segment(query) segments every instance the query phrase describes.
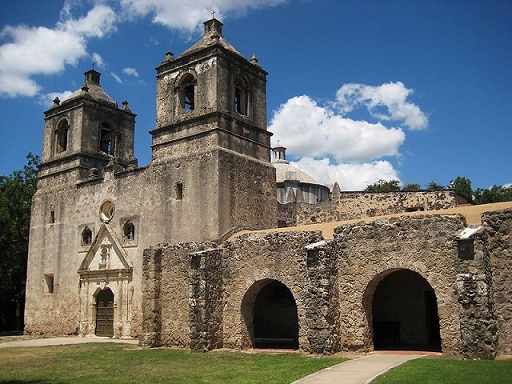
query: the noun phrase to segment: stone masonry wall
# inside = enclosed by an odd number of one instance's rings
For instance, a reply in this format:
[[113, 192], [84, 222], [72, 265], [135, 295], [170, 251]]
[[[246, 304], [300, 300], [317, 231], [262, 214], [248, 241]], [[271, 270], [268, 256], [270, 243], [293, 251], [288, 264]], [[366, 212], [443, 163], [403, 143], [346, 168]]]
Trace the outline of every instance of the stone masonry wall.
[[485, 249], [487, 257], [490, 259], [492, 288], [492, 293], [497, 329], [497, 344], [496, 351], [498, 355], [512, 355], [512, 244], [512, 210], [508, 209], [500, 212], [489, 212], [483, 214], [483, 221], [486, 229], [484, 233]]
[[444, 190], [440, 191], [427, 191], [407, 192], [403, 191], [386, 193], [352, 192], [333, 193], [330, 201], [314, 204], [300, 203], [278, 204], [279, 223], [281, 227], [347, 220], [365, 217], [372, 217], [381, 215], [396, 214], [409, 211], [434, 210], [450, 208], [466, 202], [461, 200], [452, 190]]
[[[420, 280], [417, 286], [432, 287], [437, 301], [442, 349], [444, 353], [473, 358], [493, 358], [496, 352], [507, 353], [510, 343], [511, 306], [507, 299], [510, 294], [510, 239], [511, 211], [486, 216], [488, 229], [473, 240], [474, 246], [469, 258], [462, 257], [458, 236], [466, 226], [463, 215], [447, 215], [405, 216], [348, 224], [336, 228], [333, 241], [325, 241], [319, 232], [298, 231], [245, 234], [223, 243], [221, 249], [212, 244], [197, 243], [166, 245], [145, 251], [144, 257], [143, 330], [141, 345], [165, 345], [188, 346], [194, 350], [207, 350], [221, 347], [246, 349], [254, 346], [253, 312], [256, 296], [268, 282], [279, 281], [290, 290], [296, 303], [299, 329], [299, 348], [304, 351], [327, 354], [339, 351], [369, 351], [373, 349], [372, 302], [376, 288], [383, 279], [397, 271], [412, 271]], [[499, 346], [496, 350], [496, 325], [498, 330]], [[496, 324], [494, 307], [499, 318]]]

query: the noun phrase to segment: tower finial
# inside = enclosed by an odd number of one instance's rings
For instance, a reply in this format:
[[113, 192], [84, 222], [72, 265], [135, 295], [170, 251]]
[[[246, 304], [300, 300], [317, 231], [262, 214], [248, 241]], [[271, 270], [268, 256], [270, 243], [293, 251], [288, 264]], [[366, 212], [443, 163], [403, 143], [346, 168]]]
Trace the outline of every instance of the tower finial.
[[212, 18], [215, 18], [215, 14], [216, 12], [214, 9], [212, 12]]
[[92, 70], [95, 70], [95, 64], [96, 63], [92, 62]]

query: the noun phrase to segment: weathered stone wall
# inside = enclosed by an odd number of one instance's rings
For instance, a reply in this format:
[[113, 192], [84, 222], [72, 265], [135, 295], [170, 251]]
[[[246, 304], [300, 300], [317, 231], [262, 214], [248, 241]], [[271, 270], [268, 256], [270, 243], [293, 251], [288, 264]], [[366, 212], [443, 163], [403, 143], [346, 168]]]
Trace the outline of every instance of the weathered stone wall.
[[500, 211], [502, 212], [489, 212], [483, 214], [483, 220], [486, 229], [483, 236], [485, 243], [485, 249], [486, 255], [490, 260], [492, 286], [488, 287], [492, 292], [493, 303], [496, 320], [497, 355], [512, 355], [512, 243], [512, 210]]
[[281, 227], [346, 220], [392, 214], [411, 211], [432, 210], [451, 208], [461, 204], [467, 203], [450, 190], [441, 191], [423, 191], [407, 192], [403, 191], [384, 193], [356, 192], [344, 192], [333, 194], [330, 201], [314, 204], [300, 203], [278, 204], [278, 219]]
[[[425, 328], [422, 293], [431, 289], [435, 293], [443, 353], [475, 358], [494, 358], [496, 351], [496, 326], [500, 340], [498, 351], [505, 353], [509, 345], [510, 305], [504, 295], [509, 291], [497, 290], [494, 299], [499, 321], [495, 321], [491, 284], [510, 287], [510, 265], [496, 273], [498, 259], [489, 263], [487, 238], [476, 237], [471, 258], [461, 257], [458, 236], [466, 226], [462, 215], [430, 215], [426, 216], [407, 216], [344, 225], [336, 229], [333, 241], [324, 241], [319, 232], [250, 233], [223, 243], [223, 248], [215, 248], [211, 245], [189, 244], [178, 253], [173, 245], [165, 247], [160, 251], [169, 258], [166, 265], [175, 265], [180, 260], [180, 278], [173, 269], [163, 268], [160, 275], [143, 275], [160, 280], [153, 285], [175, 283], [164, 295], [161, 289], [156, 304], [149, 304], [157, 295], [143, 293], [147, 308], [183, 308], [188, 296], [190, 317], [183, 315], [175, 322], [160, 321], [160, 330], [144, 324], [145, 336], [157, 340], [154, 345], [190, 345], [192, 349], [201, 350], [223, 347], [244, 349], [254, 346], [253, 310], [256, 298], [263, 286], [272, 281], [279, 281], [290, 289], [296, 303], [299, 328], [299, 348], [305, 351], [328, 354], [340, 351], [368, 351], [373, 349], [372, 303], [376, 289], [385, 278], [398, 271], [406, 271], [419, 276], [417, 282], [406, 280], [388, 280], [395, 291], [415, 288], [421, 296], [408, 298], [418, 309], [420, 328]], [[415, 336], [417, 326], [408, 321], [403, 332], [406, 342], [423, 344], [427, 342], [425, 334]], [[151, 337], [151, 332], [180, 335], [180, 343], [175, 343], [176, 338]], [[158, 311], [149, 311], [149, 316], [144, 315], [144, 322], [157, 321]], [[509, 227], [512, 218], [497, 215], [495, 220]], [[191, 264], [186, 268], [184, 261], [188, 251]], [[493, 247], [504, 243], [495, 238]], [[508, 229], [502, 236], [507, 239]], [[188, 336], [184, 329], [190, 329]]]

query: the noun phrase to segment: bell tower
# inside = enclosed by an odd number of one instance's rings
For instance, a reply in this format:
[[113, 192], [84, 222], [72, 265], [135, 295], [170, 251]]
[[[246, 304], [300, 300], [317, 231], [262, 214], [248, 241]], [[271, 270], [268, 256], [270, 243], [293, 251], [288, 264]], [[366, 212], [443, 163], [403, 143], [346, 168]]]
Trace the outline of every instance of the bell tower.
[[[214, 239], [235, 227], [266, 228], [276, 226], [275, 170], [270, 163], [270, 136], [266, 124], [266, 73], [260, 66], [255, 56], [248, 60], [226, 41], [222, 33], [222, 23], [214, 18], [204, 22], [204, 33], [200, 40], [176, 58], [170, 51], [157, 69], [157, 98], [156, 127], [152, 132], [152, 164], [174, 164], [176, 184], [187, 221], [175, 224], [187, 229], [189, 236], [192, 230], [200, 234], [197, 239]], [[193, 223], [193, 217], [198, 217], [199, 222]]]
[[94, 177], [101, 177], [106, 167], [111, 166], [123, 169], [137, 165], [134, 156], [134, 139], [135, 115], [129, 110], [127, 101], [123, 101], [121, 109], [100, 86], [100, 73], [93, 69], [85, 72], [85, 80], [83, 86], [62, 102], [57, 97], [53, 101], [53, 106], [45, 112], [45, 122], [42, 161], [39, 174], [39, 182], [45, 184], [48, 179], [50, 185], [74, 183]]

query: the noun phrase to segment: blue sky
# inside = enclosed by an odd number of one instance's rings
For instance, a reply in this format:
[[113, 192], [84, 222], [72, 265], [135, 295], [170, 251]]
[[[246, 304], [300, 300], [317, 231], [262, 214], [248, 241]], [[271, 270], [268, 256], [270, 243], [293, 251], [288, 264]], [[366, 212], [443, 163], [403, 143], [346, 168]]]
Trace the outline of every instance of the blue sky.
[[446, 186], [457, 176], [469, 177], [474, 189], [512, 183], [512, 1], [448, 0], [441, 1], [289, 0], [129, 0], [81, 1], [0, 0], [0, 174], [8, 174], [24, 165], [27, 152], [41, 153], [44, 112], [57, 94], [61, 99], [82, 86], [84, 73], [95, 61], [95, 68], [102, 73], [101, 85], [117, 103], [127, 98], [131, 110], [137, 114], [135, 152], [141, 166], [150, 162], [150, 132], [155, 126], [155, 69], [169, 50], [178, 55], [201, 37], [203, 21], [211, 17], [212, 9], [224, 24], [224, 37], [248, 59], [255, 53], [267, 72], [267, 112], [269, 129], [274, 133], [273, 143], [287, 146], [287, 158], [321, 182], [328, 178], [339, 183], [343, 190], [358, 190], [379, 179], [399, 179], [403, 184], [418, 183], [424, 188], [431, 180]]

